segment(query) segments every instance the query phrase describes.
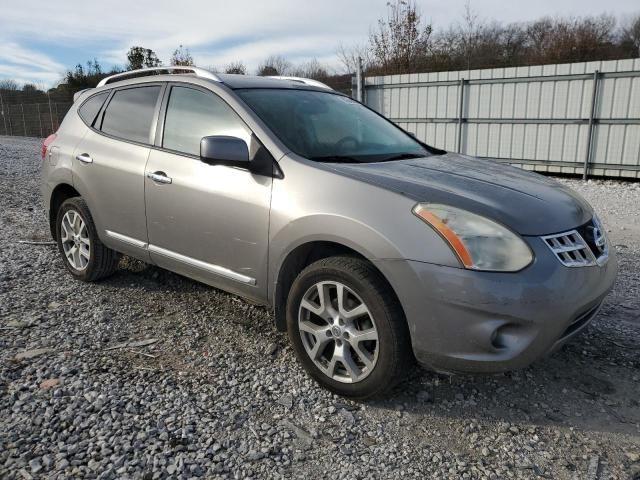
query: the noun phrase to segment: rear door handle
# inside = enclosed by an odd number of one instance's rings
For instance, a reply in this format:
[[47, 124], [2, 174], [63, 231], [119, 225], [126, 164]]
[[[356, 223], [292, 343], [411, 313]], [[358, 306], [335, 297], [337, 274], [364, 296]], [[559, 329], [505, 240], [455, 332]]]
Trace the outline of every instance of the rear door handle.
[[76, 159], [77, 160], [83, 163], [88, 164], [93, 163], [93, 159], [92, 158], [89, 154], [85, 153], [81, 154], [80, 154], [75, 157]]
[[171, 184], [173, 180], [169, 177], [163, 172], [157, 171], [159, 172], [147, 173], [147, 177], [154, 181], [155, 182], [165, 184]]

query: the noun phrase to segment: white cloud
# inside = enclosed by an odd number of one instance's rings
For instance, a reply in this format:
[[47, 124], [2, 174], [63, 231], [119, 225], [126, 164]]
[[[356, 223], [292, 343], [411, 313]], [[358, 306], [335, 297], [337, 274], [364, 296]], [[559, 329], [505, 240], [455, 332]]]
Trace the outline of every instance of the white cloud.
[[[47, 1], [43, 0], [21, 0], [19, 6], [5, 2], [0, 3], [0, 44], [29, 45], [34, 41], [48, 45], [47, 52], [54, 56], [56, 47], [63, 47], [67, 50], [87, 51], [86, 58], [75, 58], [61, 69], [57, 61], [47, 56], [35, 57], [36, 52], [19, 48], [10, 59], [5, 53], [0, 59], [0, 76], [9, 71], [5, 64], [21, 65], [27, 78], [46, 78], [42, 76], [29, 77], [28, 71], [45, 71], [48, 79], [63, 70], [93, 57], [107, 64], [124, 64], [126, 51], [134, 44], [153, 49], [165, 63], [179, 43], [189, 47], [199, 64], [221, 66], [233, 60], [243, 60], [252, 70], [269, 54], [283, 54], [293, 60], [304, 61], [316, 56], [331, 65], [337, 65], [336, 52], [338, 44], [366, 43], [369, 30], [385, 14], [387, 0], [185, 0], [169, 3], [156, 0], [106, 0], [99, 2], [80, 0]], [[471, 0], [471, 6], [483, 19], [494, 19], [505, 22], [529, 20], [545, 15], [585, 15], [601, 13], [604, 9], [618, 16], [638, 11], [637, 0], [611, 0], [605, 6], [600, 0], [539, 0], [532, 2], [493, 0]], [[437, 28], [443, 28], [461, 18], [466, 0], [450, 0], [446, 2], [431, 0], [416, 0], [424, 18], [432, 20]], [[28, 62], [37, 60], [42, 67], [30, 68]]]
[[34, 83], [40, 85], [50, 86], [62, 78], [65, 71], [65, 67], [48, 56], [42, 53], [22, 47], [14, 42], [0, 43], [0, 78], [12, 79], [20, 83]]
[[23, 0], [19, 8], [0, 5], [0, 15], [3, 24], [0, 39], [28, 44], [28, 39], [51, 45], [54, 52], [56, 45], [69, 49], [84, 45], [96, 46], [85, 58], [77, 58], [66, 68], [95, 56], [101, 63], [120, 65], [125, 63], [127, 49], [133, 45], [140, 45], [154, 50], [163, 61], [168, 62], [172, 52], [180, 43], [190, 48], [198, 64], [222, 66], [232, 61], [241, 60], [252, 70], [265, 58], [272, 54], [283, 54], [296, 61], [305, 61], [315, 57], [326, 60], [333, 66], [337, 65], [335, 53], [340, 42], [362, 41], [368, 33], [368, 26], [386, 8], [383, 0], [374, 9], [370, 0], [339, 1], [335, 0], [314, 1], [276, 0], [260, 1], [186, 0], [167, 8], [156, 0], [95, 2], [68, 0], [61, 2], [45, 2], [41, 0]]

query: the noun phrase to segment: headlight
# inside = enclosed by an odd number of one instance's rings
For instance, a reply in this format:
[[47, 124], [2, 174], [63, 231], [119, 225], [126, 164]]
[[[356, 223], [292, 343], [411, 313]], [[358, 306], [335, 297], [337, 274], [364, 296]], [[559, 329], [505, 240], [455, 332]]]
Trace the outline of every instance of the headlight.
[[520, 270], [530, 264], [533, 259], [532, 252], [526, 243], [516, 234], [500, 224], [486, 218], [461, 209], [445, 205], [424, 203], [416, 205], [413, 210], [414, 214], [437, 231], [440, 235], [449, 245], [465, 268], [480, 270], [513, 272]]

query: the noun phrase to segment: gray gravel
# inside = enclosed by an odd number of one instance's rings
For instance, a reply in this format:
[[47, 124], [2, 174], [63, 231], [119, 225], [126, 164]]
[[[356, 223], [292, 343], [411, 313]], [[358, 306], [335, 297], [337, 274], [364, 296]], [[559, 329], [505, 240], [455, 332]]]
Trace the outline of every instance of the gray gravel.
[[621, 260], [620, 278], [600, 317], [579, 337], [559, 352], [524, 370], [497, 376], [444, 376], [416, 369], [386, 400], [364, 403], [348, 402], [317, 387], [297, 364], [285, 336], [274, 330], [271, 313], [235, 297], [140, 262], [124, 259], [116, 276], [97, 284], [81, 284], [66, 275], [54, 246], [21, 244], [16, 240], [49, 241], [48, 230], [39, 197], [39, 141], [0, 136], [0, 478], [80, 477], [93, 478], [451, 478], [640, 478], [640, 226], [640, 184], [603, 181], [562, 180], [589, 199], [602, 216]]

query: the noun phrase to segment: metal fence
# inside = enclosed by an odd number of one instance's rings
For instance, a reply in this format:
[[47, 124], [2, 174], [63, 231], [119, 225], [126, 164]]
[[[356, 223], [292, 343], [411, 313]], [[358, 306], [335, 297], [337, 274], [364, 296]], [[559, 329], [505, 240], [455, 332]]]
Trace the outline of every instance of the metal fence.
[[16, 98], [6, 93], [0, 92], [0, 135], [17, 136], [27, 136], [44, 138], [57, 130], [66, 113], [72, 105], [72, 101], [56, 101], [52, 99], [44, 102], [35, 100], [41, 100], [42, 95], [38, 95], [37, 98], [31, 98], [27, 95], [22, 95]]
[[364, 102], [425, 142], [443, 149], [517, 165], [536, 171], [614, 177], [640, 178], [640, 59], [417, 74], [365, 77], [363, 83]]

